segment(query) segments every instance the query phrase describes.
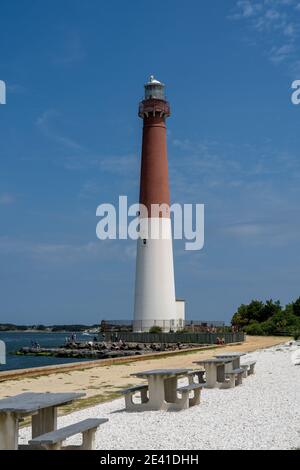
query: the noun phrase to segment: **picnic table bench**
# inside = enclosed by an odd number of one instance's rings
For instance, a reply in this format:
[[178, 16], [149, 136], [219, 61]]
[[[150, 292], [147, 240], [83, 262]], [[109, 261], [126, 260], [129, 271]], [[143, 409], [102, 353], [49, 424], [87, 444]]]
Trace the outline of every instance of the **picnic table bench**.
[[121, 391], [121, 392], [125, 397], [125, 403], [126, 409], [128, 409], [132, 408], [135, 404], [133, 400], [134, 395], [138, 392], [140, 392], [140, 397], [141, 403], [146, 403], [149, 401], [147, 391], [148, 393], [148, 385], [146, 384], [143, 384], [131, 387], [130, 387]]
[[[178, 378], [182, 377], [186, 377], [190, 370], [191, 369], [157, 369], [131, 374], [136, 377], [146, 379], [148, 384], [139, 385], [122, 391], [125, 396], [125, 400], [126, 410], [134, 411], [155, 410], [162, 410], [175, 409], [180, 410], [192, 405], [195, 401], [189, 399], [189, 395], [186, 393], [193, 392], [196, 403], [198, 400], [198, 394], [197, 389], [201, 389], [200, 384], [194, 384], [198, 387], [191, 387], [190, 390], [178, 390]], [[141, 403], [134, 403], [133, 397], [136, 392], [140, 392], [141, 398]], [[182, 395], [180, 399], [178, 393]]]
[[255, 373], [254, 371], [256, 363], [256, 361], [249, 361], [240, 365], [242, 369], [243, 367], [244, 373], [243, 377], [245, 378], [250, 375], [253, 375]]
[[[190, 407], [195, 405], [200, 404], [200, 397], [202, 388], [205, 386], [205, 383], [190, 383], [189, 385], [178, 387], [177, 390], [182, 396], [182, 409], [186, 409]], [[192, 390], [194, 393], [194, 395], [191, 399], [189, 395]]]
[[[231, 352], [229, 353], [217, 354], [215, 357], [219, 359], [231, 359], [232, 361], [232, 365], [233, 369], [238, 369], [241, 367], [240, 362], [241, 357], [247, 354], [243, 352]], [[228, 369], [228, 366], [225, 368]]]
[[201, 369], [202, 370], [193, 370], [187, 373], [187, 374], [189, 381], [190, 384], [195, 383], [194, 381], [194, 377], [197, 377], [198, 379], [198, 383], [203, 384], [205, 384], [205, 378], [204, 380], [205, 370]]
[[[240, 362], [241, 357], [246, 355], [246, 353], [240, 352], [233, 352], [229, 353], [219, 354], [215, 356], [216, 358], [225, 359], [232, 359], [232, 365], [233, 369], [241, 369], [241, 367], [244, 371], [243, 378], [247, 378], [247, 376], [254, 374], [254, 370], [256, 363], [256, 361], [249, 361], [245, 363], [241, 364], [241, 360]], [[227, 365], [226, 370], [229, 371], [228, 367]]]
[[[93, 450], [95, 443], [95, 433], [100, 425], [106, 423], [109, 419], [99, 419], [94, 418], [90, 419], [87, 419], [42, 435], [30, 440], [29, 445], [42, 448], [48, 450]], [[63, 442], [68, 438], [77, 434], [82, 434], [82, 445], [78, 446], [66, 446], [62, 447]]]
[[13, 397], [10, 397], [0, 400], [0, 450], [8, 449], [17, 451], [18, 447], [19, 421], [27, 416], [32, 416], [31, 425], [32, 423], [32, 439], [46, 433], [51, 432], [57, 429], [57, 407], [72, 403], [73, 401], [85, 396], [85, 393], [38, 393], [26, 392]]
[[193, 363], [203, 366], [205, 370], [206, 382], [206, 388], [213, 388], [219, 383], [225, 382], [225, 366], [230, 365], [229, 370], [233, 368], [232, 366], [233, 360], [230, 358], [213, 358], [200, 361], [196, 361]]
[[234, 369], [229, 371], [225, 371], [225, 381], [221, 384], [221, 388], [232, 388], [239, 385], [242, 385], [242, 378], [244, 374], [244, 369], [242, 368], [237, 368], [239, 369]]

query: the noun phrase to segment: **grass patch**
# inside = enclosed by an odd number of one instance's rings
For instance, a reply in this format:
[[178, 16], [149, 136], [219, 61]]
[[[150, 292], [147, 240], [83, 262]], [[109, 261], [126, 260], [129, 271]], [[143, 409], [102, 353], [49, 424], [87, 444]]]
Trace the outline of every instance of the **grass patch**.
[[120, 397], [120, 393], [117, 391], [110, 391], [112, 392], [107, 392], [103, 394], [98, 394], [91, 397], [81, 399], [73, 403], [64, 406], [60, 408], [59, 416], [71, 413], [75, 411], [82, 410], [82, 409], [91, 407]]
[[129, 366], [133, 361], [128, 361], [130, 362], [115, 362], [110, 365], [112, 366], [116, 366], [125, 365]]

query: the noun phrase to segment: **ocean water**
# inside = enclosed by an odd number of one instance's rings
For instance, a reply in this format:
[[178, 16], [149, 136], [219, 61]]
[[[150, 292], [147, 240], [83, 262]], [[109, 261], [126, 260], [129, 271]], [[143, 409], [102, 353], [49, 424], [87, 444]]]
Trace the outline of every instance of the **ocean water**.
[[[7, 354], [6, 356], [7, 362], [4, 366], [0, 364], [0, 371], [27, 368], [37, 367], [60, 364], [82, 361], [85, 359], [62, 358], [31, 356], [22, 356], [14, 355], [13, 353], [22, 347], [31, 346], [31, 340], [39, 343], [41, 347], [55, 347], [63, 345], [66, 337], [71, 335], [71, 333], [50, 333], [28, 332], [15, 332], [1, 333], [0, 331], [0, 340], [5, 341]], [[76, 333], [76, 339], [86, 341], [93, 340], [93, 335], [89, 336], [83, 335]]]

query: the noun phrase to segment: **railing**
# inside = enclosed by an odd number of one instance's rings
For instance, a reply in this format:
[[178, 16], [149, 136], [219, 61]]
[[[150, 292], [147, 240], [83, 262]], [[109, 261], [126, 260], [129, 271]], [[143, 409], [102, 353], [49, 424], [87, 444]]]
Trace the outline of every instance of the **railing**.
[[170, 116], [170, 106], [168, 102], [163, 99], [159, 99], [154, 98], [150, 99], [144, 99], [139, 105], [139, 115], [140, 117], [144, 117], [145, 113], [148, 117], [148, 114], [154, 115], [156, 113], [162, 114], [166, 116]]
[[[119, 331], [121, 332], [108, 332], [104, 333], [106, 341], [112, 341], [114, 342], [122, 340], [126, 343], [157, 343], [161, 344], [164, 343], [199, 344], [217, 344], [219, 339], [224, 340], [225, 344], [240, 342], [244, 342], [245, 336], [243, 332], [233, 333], [225, 333], [221, 335], [217, 333], [137, 333], [125, 332]], [[102, 341], [105, 338], [99, 337]]]
[[103, 332], [110, 331], [137, 331], [141, 332], [150, 330], [153, 327], [159, 327], [164, 332], [171, 332], [186, 329], [193, 333], [199, 332], [206, 333], [216, 333], [223, 332], [225, 327], [225, 323], [221, 321], [203, 320], [148, 320], [102, 320], [100, 325]]

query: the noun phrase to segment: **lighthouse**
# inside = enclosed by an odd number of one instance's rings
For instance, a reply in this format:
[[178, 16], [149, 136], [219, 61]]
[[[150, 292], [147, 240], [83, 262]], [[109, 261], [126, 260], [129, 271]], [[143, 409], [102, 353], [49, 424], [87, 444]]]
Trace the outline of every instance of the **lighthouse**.
[[184, 305], [182, 301], [176, 303], [174, 272], [171, 222], [170, 213], [170, 200], [166, 135], [166, 120], [170, 115], [170, 107], [165, 97], [165, 85], [151, 76], [149, 80], [145, 85], [145, 96], [139, 107], [139, 115], [143, 120], [143, 131], [140, 182], [139, 213], [140, 231], [137, 246], [134, 316], [134, 331], [147, 331], [154, 326], [158, 326], [165, 332], [178, 330], [183, 327], [184, 317]]

